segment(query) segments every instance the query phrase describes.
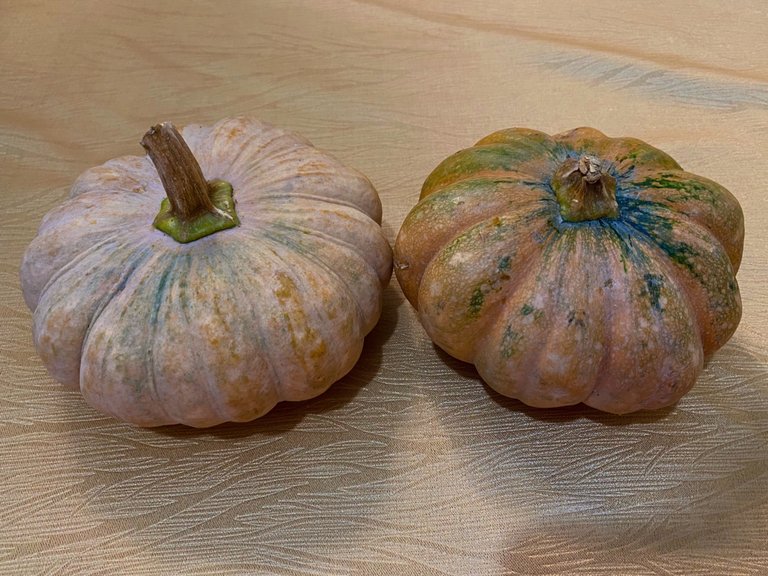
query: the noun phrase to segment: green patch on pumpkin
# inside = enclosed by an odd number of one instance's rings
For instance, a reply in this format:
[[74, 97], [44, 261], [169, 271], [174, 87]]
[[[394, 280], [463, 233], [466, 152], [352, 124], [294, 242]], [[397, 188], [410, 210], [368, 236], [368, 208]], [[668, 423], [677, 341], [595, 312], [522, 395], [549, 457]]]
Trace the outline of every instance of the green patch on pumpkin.
[[470, 299], [469, 306], [469, 313], [471, 317], [476, 317], [479, 313], [484, 303], [485, 296], [482, 289], [479, 287], [474, 290]]
[[666, 200], [671, 203], [679, 202], [689, 200], [694, 200], [705, 203], [713, 206], [717, 206], [717, 195], [709, 185], [691, 180], [685, 180], [673, 179], [674, 174], [667, 174], [663, 173], [656, 177], [648, 177], [632, 186], [639, 189], [648, 188], [676, 190], [680, 194], [667, 196]]
[[653, 309], [659, 312], [663, 311], [660, 301], [661, 297], [661, 293], [664, 283], [664, 279], [661, 275], [646, 273], [643, 278], [645, 283], [645, 287], [642, 291], [642, 295], [648, 297]]
[[677, 222], [664, 216], [664, 213], [671, 213], [670, 208], [650, 201], [634, 198], [623, 198], [622, 201], [625, 208], [623, 220], [625, 226], [629, 229], [629, 233], [618, 233], [625, 248], [631, 240], [632, 236], [636, 236], [656, 246], [669, 256], [672, 261], [688, 270], [695, 277], [700, 279], [700, 274], [696, 267], [696, 259], [702, 255], [689, 244], [676, 239], [673, 234]]
[[511, 358], [518, 350], [518, 345], [522, 338], [522, 335], [514, 330], [512, 326], [508, 326], [503, 334], [501, 342], [501, 353], [504, 358]]
[[430, 190], [440, 183], [479, 172], [514, 172], [521, 163], [536, 158], [541, 152], [530, 147], [511, 144], [488, 144], [459, 151], [446, 159], [430, 174], [423, 186], [422, 190]]
[[520, 310], [520, 314], [524, 316], [527, 316], [534, 312], [535, 308], [531, 305], [527, 303], [522, 306]]

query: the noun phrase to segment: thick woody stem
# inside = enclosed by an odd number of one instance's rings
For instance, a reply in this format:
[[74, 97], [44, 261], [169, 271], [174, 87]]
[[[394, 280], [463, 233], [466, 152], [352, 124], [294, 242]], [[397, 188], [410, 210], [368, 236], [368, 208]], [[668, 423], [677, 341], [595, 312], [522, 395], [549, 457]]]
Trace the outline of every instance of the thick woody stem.
[[165, 122], [154, 126], [145, 134], [141, 142], [155, 166], [162, 182], [171, 207], [171, 214], [183, 220], [189, 220], [205, 212], [211, 212], [215, 210], [210, 198], [208, 184], [197, 161], [179, 132], [171, 122]]

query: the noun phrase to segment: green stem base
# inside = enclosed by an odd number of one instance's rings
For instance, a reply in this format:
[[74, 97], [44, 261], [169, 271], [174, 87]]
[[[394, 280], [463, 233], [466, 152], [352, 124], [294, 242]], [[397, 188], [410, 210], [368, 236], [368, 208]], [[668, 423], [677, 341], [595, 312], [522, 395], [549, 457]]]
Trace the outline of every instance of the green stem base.
[[240, 223], [236, 213], [232, 185], [222, 180], [213, 180], [208, 183], [208, 194], [214, 209], [213, 211], [205, 211], [187, 219], [174, 215], [170, 201], [166, 197], [161, 203], [160, 210], [153, 223], [154, 227], [168, 235], [180, 243], [188, 243], [222, 230], [237, 227]]

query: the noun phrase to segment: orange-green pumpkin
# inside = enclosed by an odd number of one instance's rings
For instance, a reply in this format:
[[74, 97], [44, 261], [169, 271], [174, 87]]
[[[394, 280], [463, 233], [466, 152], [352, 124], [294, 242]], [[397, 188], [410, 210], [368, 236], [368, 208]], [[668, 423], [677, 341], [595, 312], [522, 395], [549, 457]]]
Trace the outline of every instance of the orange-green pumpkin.
[[432, 340], [451, 355], [474, 364], [482, 378], [498, 392], [541, 408], [583, 403], [608, 412], [623, 413], [672, 405], [692, 387], [706, 357], [722, 346], [735, 331], [742, 311], [735, 275], [741, 259], [744, 232], [742, 211], [736, 199], [723, 187], [710, 180], [684, 171], [669, 155], [635, 138], [610, 138], [594, 129], [581, 128], [553, 136], [524, 128], [499, 131], [444, 160], [424, 182], [420, 201], [406, 217], [395, 243], [395, 272], [404, 292]]
[[154, 127], [142, 141], [150, 156], [119, 158], [85, 172], [75, 183], [67, 202], [46, 215], [23, 260], [21, 278], [25, 300], [34, 313], [34, 342], [52, 377], [68, 386], [79, 389], [90, 405], [141, 427], [180, 423], [202, 428], [226, 421], [246, 421], [259, 417], [281, 400], [303, 400], [320, 394], [350, 370], [360, 355], [364, 338], [381, 316], [382, 292], [391, 274], [391, 250], [380, 229], [381, 203], [367, 178], [317, 150], [300, 136], [249, 118], [234, 118], [209, 126], [186, 126], [182, 136], [169, 124]]

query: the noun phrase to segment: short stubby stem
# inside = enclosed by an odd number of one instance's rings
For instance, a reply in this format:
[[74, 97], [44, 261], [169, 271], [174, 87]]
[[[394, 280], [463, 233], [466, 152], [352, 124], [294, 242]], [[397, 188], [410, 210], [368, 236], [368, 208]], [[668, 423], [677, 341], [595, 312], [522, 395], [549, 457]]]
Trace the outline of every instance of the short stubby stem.
[[561, 214], [565, 221], [576, 222], [595, 220], [602, 218], [619, 218], [619, 209], [616, 199], [616, 180], [602, 169], [602, 165], [599, 159], [588, 155], [583, 155], [578, 158], [570, 158], [564, 161], [552, 178], [552, 186], [555, 191]]
[[144, 136], [141, 143], [155, 166], [166, 193], [167, 198], [162, 201], [160, 210], [153, 223], [154, 227], [182, 243], [188, 243], [219, 231], [240, 225], [235, 210], [232, 185], [220, 179], [206, 181], [201, 168], [181, 135], [173, 124], [167, 122], [152, 127]]

